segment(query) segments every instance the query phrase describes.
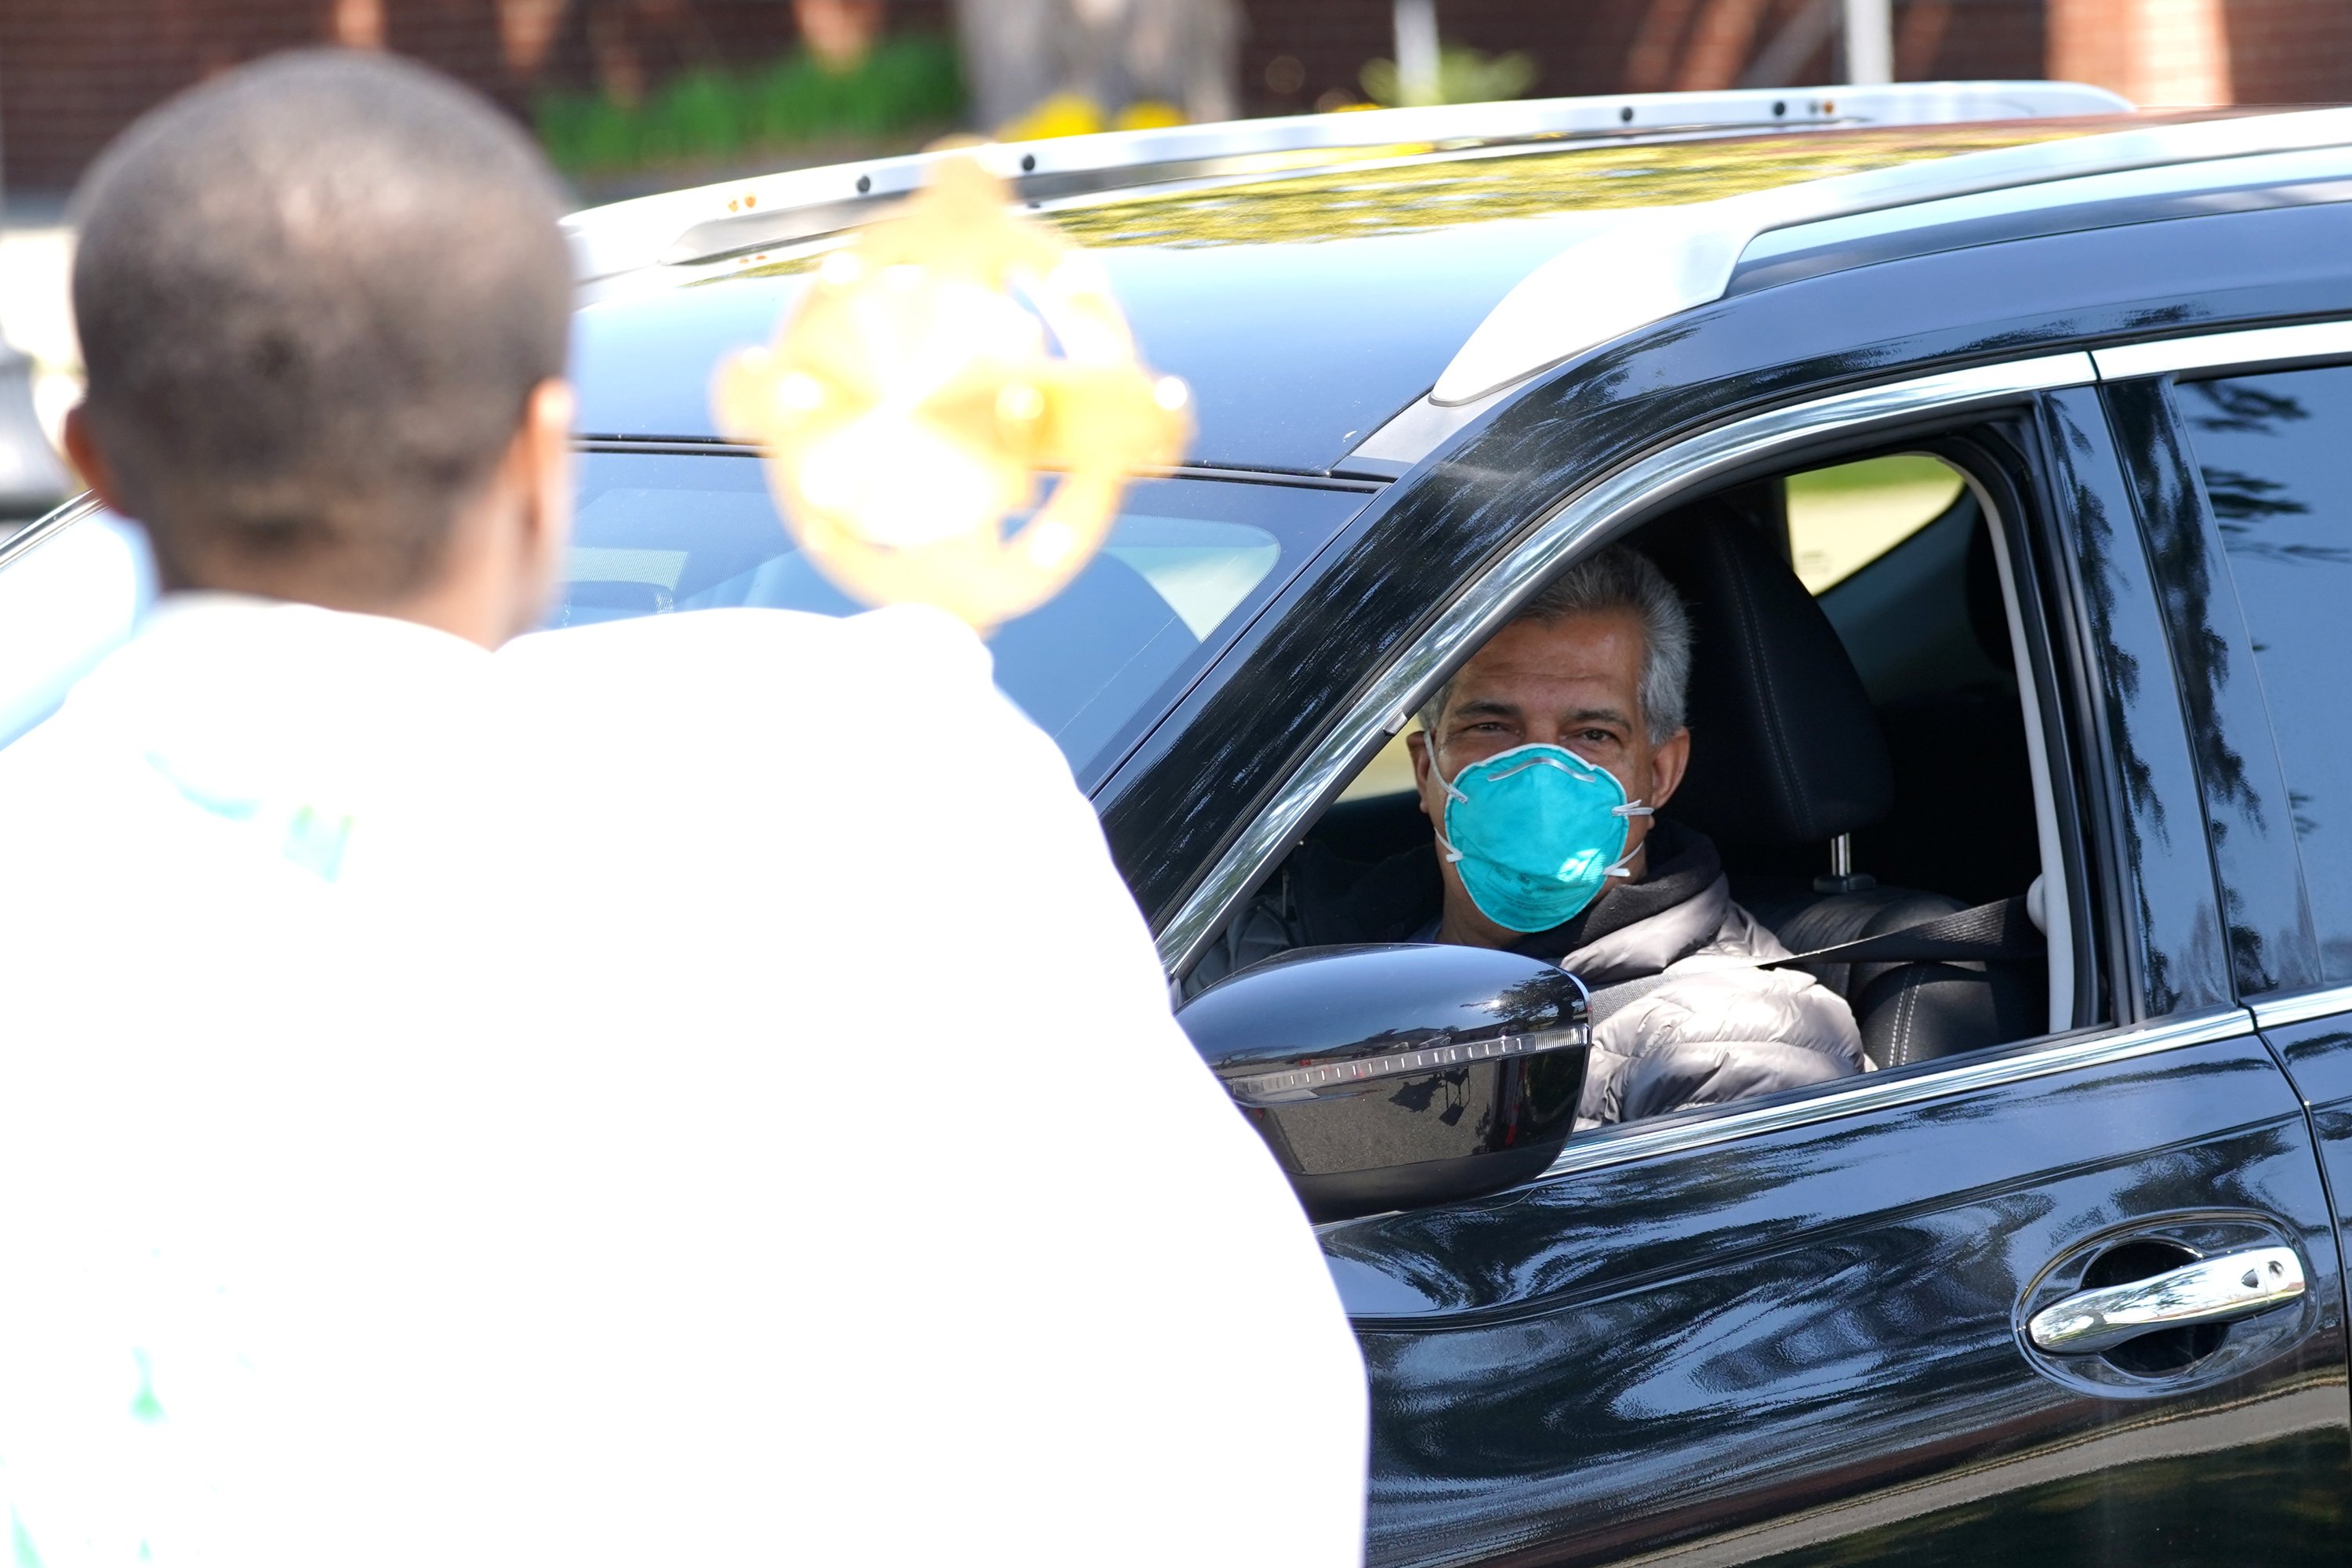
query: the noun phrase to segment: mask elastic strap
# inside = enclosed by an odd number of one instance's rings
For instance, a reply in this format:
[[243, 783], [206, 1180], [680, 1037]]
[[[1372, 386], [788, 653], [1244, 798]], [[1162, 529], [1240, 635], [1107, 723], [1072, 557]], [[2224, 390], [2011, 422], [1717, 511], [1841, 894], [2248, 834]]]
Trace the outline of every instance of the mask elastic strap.
[[[1632, 874], [1627, 864], [1640, 849], [1641, 846], [1637, 845], [1604, 871], [1604, 879], [1631, 879]], [[1622, 817], [1654, 816], [1654, 809], [1637, 801], [1612, 808], [1612, 815]]]
[[[1442, 756], [1436, 738], [1432, 733], [1427, 741], [1433, 773], [1450, 800], [1466, 803], [1468, 798], [1465, 793], [1459, 790], [1444, 772]], [[1459, 863], [1465, 857], [1446, 840], [1440, 825], [1433, 821], [1432, 825], [1436, 843], [1440, 846], [1448, 863]]]
[[[1433, 773], [1448, 797], [1453, 801], [1466, 803], [1468, 798], [1465, 793], [1459, 790], [1444, 771], [1442, 756], [1435, 736], [1430, 736], [1428, 746]], [[1449, 858], [1457, 861], [1462, 858], [1448, 846]], [[1438, 842], [1444, 843], [1441, 833]]]

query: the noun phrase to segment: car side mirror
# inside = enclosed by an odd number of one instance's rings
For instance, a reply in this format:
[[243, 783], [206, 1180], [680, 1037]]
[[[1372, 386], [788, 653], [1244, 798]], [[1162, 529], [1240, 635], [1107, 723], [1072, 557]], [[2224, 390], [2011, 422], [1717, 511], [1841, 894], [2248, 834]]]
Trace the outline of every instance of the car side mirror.
[[1478, 1195], [1529, 1181], [1548, 1167], [1570, 1134], [1591, 1043], [1587, 990], [1575, 977], [1540, 961], [1497, 951], [1450, 944], [1304, 948], [1241, 971], [1203, 991], [1178, 1012], [1178, 1023], [1284, 1167], [1311, 1219], [1324, 1221]]

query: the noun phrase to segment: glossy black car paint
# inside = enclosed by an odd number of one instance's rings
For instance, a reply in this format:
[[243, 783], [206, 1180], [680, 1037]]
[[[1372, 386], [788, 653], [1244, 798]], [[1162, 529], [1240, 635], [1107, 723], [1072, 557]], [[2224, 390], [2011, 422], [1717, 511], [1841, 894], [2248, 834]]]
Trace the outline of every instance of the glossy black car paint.
[[2071, 388], [2042, 398], [2040, 426], [2050, 505], [2074, 608], [2074, 626], [2102, 711], [2086, 726], [2101, 776], [2089, 797], [2105, 805], [2111, 863], [2119, 874], [2121, 971], [2130, 981], [2119, 1001], [2151, 1018], [2225, 1005], [2232, 996], [2199, 787], [2170, 668], [2167, 635], [2150, 584], [2148, 563], [2120, 463], [2095, 389]]
[[[2242, 1023], [2232, 1038], [1560, 1174], [1522, 1193], [1327, 1228], [1325, 1241], [1368, 1348], [1376, 1397], [1372, 1562], [1383, 1563], [1607, 1562], [1702, 1541], [1706, 1562], [2231, 1563], [2252, 1531], [2290, 1561], [2325, 1561], [2352, 1504], [2352, 1436], [2332, 1207], [2304, 1108], [2263, 1044]], [[2014, 434], [2044, 482], [2022, 509], [2044, 519], [2052, 617], [2084, 680], [2074, 731], [2098, 740], [2086, 764], [2131, 941], [2115, 957], [2127, 1013], [2234, 1015], [2197, 773], [2132, 498], [2095, 390], [2045, 395]], [[2139, 1237], [2225, 1220], [2302, 1247], [2316, 1289], [2299, 1313], [2233, 1329], [2240, 1350], [2144, 1379], [2098, 1358], [2056, 1364], [2024, 1347], [2018, 1326], [2061, 1261]], [[1604, 1133], [1576, 1146], [1586, 1162], [1647, 1127]]]
[[[1698, 1537], [1722, 1537], [1708, 1562], [2139, 1564], [2235, 1563], [2253, 1540], [2265, 1558], [2324, 1562], [2352, 1517], [2340, 1280], [2327, 1209], [2301, 1106], [2252, 1034], [2225, 1041], [1573, 1173], [1516, 1194], [1328, 1228], [1325, 1241], [1355, 1307], [1375, 1386], [1372, 1563], [1611, 1562]], [[2189, 1215], [2252, 1215], [2303, 1249], [2315, 1290], [2274, 1359], [2209, 1385], [2195, 1373], [2125, 1392], [2065, 1384], [2032, 1367], [2020, 1343], [2017, 1312], [2042, 1268], [2094, 1237], [2116, 1241]]]
[[2148, 510], [2163, 519], [2147, 529], [2171, 625], [2174, 658], [2200, 759], [2218, 875], [2229, 917], [2240, 993], [2250, 997], [2305, 996], [2304, 1009], [2319, 1015], [2264, 1027], [2265, 1037], [2308, 1110], [2339, 1228], [2352, 1222], [2352, 1001], [2325, 987], [2313, 913], [2293, 826], [2296, 805], [2283, 773], [2273, 731], [2275, 724], [2324, 721], [2323, 716], [2273, 712], [2259, 683], [2253, 638], [2228, 566], [2226, 535], [2200, 476], [2170, 376], [2124, 382], [2105, 390]]
[[2201, 785], [2208, 841], [2215, 857], [2235, 986], [2239, 995], [2255, 996], [2315, 985], [2321, 979], [2318, 947], [2292, 829], [2292, 807], [2273, 743], [2247, 622], [2231, 581], [2221, 537], [2199, 485], [2195, 461], [2167, 378], [2143, 378], [2102, 388], [2109, 425], [2126, 464], [2168, 630], [2171, 662]]
[[[2263, 1031], [2307, 1107], [2318, 1145], [2340, 1236], [2352, 1233], [2352, 1008], [2337, 1008], [2329, 1016], [2296, 1023], [2274, 1025]], [[2347, 1279], [2352, 1279], [2352, 1260], [2347, 1260]]]
[[[1437, 943], [1300, 949], [1226, 977], [1183, 1005], [1177, 1020], [1274, 1153], [1313, 1219], [1327, 1220], [1454, 1201], [1510, 1187], [1542, 1174], [1571, 1134], [1591, 1040], [1586, 988], [1554, 964], [1505, 952]], [[1311, 1072], [1328, 1075], [1322, 1085], [1267, 1097], [1251, 1086]], [[1392, 1065], [1400, 1053], [1444, 1052], [1444, 1064], [1402, 1072]], [[1349, 1068], [1370, 1074], [1360, 1082], [1345, 1077]]]
[[[2340, 1272], [2308, 1121], [2267, 1050], [2250, 1037], [1559, 1177], [1519, 1194], [1336, 1227], [1326, 1238], [1362, 1330], [1375, 1384], [1374, 1563], [1601, 1562], [1703, 1539], [1707, 1561], [2144, 1563], [2331, 1556], [2350, 1500]], [[2323, 205], [2187, 218], [1910, 257], [1748, 292], [1568, 366], [1472, 426], [1451, 450], [1391, 489], [1255, 628], [1103, 794], [1114, 847], [1149, 908], [1162, 915], [1376, 665], [1558, 500], [1644, 448], [1755, 407], [1879, 379], [2207, 325], [2291, 320], [2352, 310], [2352, 210]], [[2154, 504], [2126, 481], [2100, 396], [2088, 389], [2045, 398], [2032, 415], [2061, 635], [2086, 684], [2084, 791], [2113, 879], [2120, 994], [2130, 1016], [2228, 1006], [2234, 975], [2207, 845], [2198, 752], [2183, 713], [2147, 552], [2174, 545]], [[2304, 1247], [2315, 1291], [2288, 1342], [2221, 1384], [2132, 1401], [2052, 1378], [2020, 1345], [2016, 1319], [2041, 1273], [2095, 1234], [2116, 1237], [2222, 1210], [2272, 1226]]]
[[1734, 294], [1894, 259], [1964, 249], [2022, 238], [2118, 228], [2185, 217], [2329, 204], [2352, 199], [2352, 180], [2294, 181], [2221, 190], [2204, 190], [2043, 206], [1938, 224], [1903, 225], [1878, 235], [1782, 254], [1738, 267], [1727, 291]]
[[1572, 363], [1475, 421], [1449, 447], [1391, 488], [1269, 611], [1098, 795], [1116, 856], [1151, 918], [1160, 921], [1374, 668], [1423, 626], [1461, 584], [1568, 495], [1645, 449], [1758, 407], [1950, 366], [2094, 346], [2188, 327], [2308, 318], [2351, 311], [2352, 206], [2323, 205], [2202, 217], [2021, 241], [1886, 263], [1727, 299]]
[[[1178, 250], [1109, 248], [1097, 253], [1135, 326], [1140, 351], [1155, 369], [1188, 381], [1199, 426], [1186, 456], [1196, 466], [1320, 471], [1432, 383], [1459, 344], [1511, 285], [1565, 242], [1537, 223], [1466, 245], [1454, 236], [1411, 236], [1330, 247], [1215, 247]], [[583, 310], [575, 326], [583, 391], [578, 427], [586, 434], [713, 438], [708, 368], [723, 353], [769, 337], [804, 284], [800, 277], [737, 279]]]
[[[2127, 1564], [2335, 1561], [2352, 1518], [2352, 1433], [2336, 1229], [2352, 1178], [2352, 1034], [2324, 1025], [2271, 1031], [2294, 1081], [2232, 1000], [2248, 981], [2299, 973], [2276, 888], [2223, 902], [2207, 832], [2241, 810], [2212, 734], [2245, 710], [2218, 596], [2179, 587], [2193, 567], [2178, 462], [2146, 405], [2084, 388], [1993, 411], [2034, 477], [2011, 508], [2034, 530], [2057, 715], [2095, 877], [2083, 877], [2114, 945], [2083, 965], [2110, 974], [2111, 1023], [2206, 1016], [2211, 1037], [2140, 1053], [2093, 1044], [1968, 1077], [1941, 1063], [1876, 1077], [1853, 1105], [1749, 1102], [1734, 1118], [1606, 1131], [1569, 1145], [1570, 1169], [1511, 1193], [1328, 1226], [1324, 1243], [1364, 1342], [1375, 1394], [1370, 1558], [1375, 1563], [1597, 1563], [1691, 1548], [1690, 1563]], [[1115, 854], [1154, 922], [1162, 921], [1374, 671], [1558, 501], [1642, 452], [1745, 413], [1868, 383], [2194, 330], [2352, 315], [2352, 209], [2329, 190], [2288, 200], [2252, 193], [2077, 228], [2062, 219], [1862, 247], [1743, 277], [1732, 295], [1536, 377], [1385, 491], [1253, 624], [1097, 793]], [[2139, 1383], [2112, 1364], [2053, 1363], [2022, 1340], [2021, 1321], [2102, 1247], [2138, 1237], [2271, 1238], [2300, 1248], [2313, 1289], [2301, 1303], [2229, 1331], [2237, 1349]], [[1268, 468], [1328, 468], [1372, 407], [1281, 409], [1282, 440], [1249, 452], [1239, 425], [1198, 458]], [[1239, 330], [1190, 340], [1184, 374], [1246, 399], [1287, 380], [1252, 377], [1264, 324], [1242, 310]], [[1349, 331], [1402, 345], [1425, 386], [1434, 342], [1410, 311], [1370, 307], [1353, 323], [1314, 309], [1308, 336], [1333, 352]], [[2259, 875], [2263, 842], [2244, 834], [2223, 871]], [[1464, 258], [1481, 243], [1474, 226], [1450, 237]]]

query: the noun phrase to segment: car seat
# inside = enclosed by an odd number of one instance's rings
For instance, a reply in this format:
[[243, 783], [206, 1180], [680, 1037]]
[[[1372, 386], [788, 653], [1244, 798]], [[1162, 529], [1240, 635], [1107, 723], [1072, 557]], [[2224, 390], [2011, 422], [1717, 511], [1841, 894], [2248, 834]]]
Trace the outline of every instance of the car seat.
[[[1688, 721], [1694, 740], [1689, 772], [1664, 814], [1710, 836], [1735, 867], [1746, 849], [1811, 846], [1826, 873], [1835, 846], [1887, 816], [1895, 795], [1887, 749], [1865, 689], [1834, 629], [1770, 537], [1724, 502], [1703, 501], [1652, 524], [1635, 542], [1679, 589], [1691, 613], [1695, 637]], [[1806, 966], [1853, 1005], [1867, 1055], [1882, 1068], [1967, 1052], [2042, 1032], [2038, 965], [1914, 962]], [[1963, 900], [1944, 894], [1875, 885], [1862, 868], [1812, 880], [1734, 881], [1735, 896], [1795, 953], [1811, 952], [1923, 923], [1963, 910]]]

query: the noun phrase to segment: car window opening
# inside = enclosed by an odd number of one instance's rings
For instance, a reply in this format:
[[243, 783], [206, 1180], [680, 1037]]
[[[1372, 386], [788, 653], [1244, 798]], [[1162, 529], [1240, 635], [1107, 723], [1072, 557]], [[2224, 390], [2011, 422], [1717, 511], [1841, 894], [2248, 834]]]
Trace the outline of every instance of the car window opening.
[[[1054, 599], [995, 629], [989, 640], [998, 684], [1062, 749], [1084, 786], [1100, 782], [1143, 724], [1167, 709], [1166, 694], [1196, 678], [1259, 608], [1366, 502], [1360, 491], [1181, 478], [1134, 481], [1102, 552]], [[761, 465], [735, 457], [593, 451], [583, 458], [578, 521], [549, 626], [551, 630], [641, 616], [752, 605], [841, 616], [862, 609], [812, 565], [785, 530]]]
[[[1688, 608], [1695, 631], [1688, 773], [1660, 816], [1713, 841], [1733, 900], [1792, 953], [1810, 952], [1994, 906], [2029, 912], [2034, 927], [1989, 963], [1926, 958], [1806, 965], [1854, 1015], [1869, 1071], [1942, 1059], [2076, 1028], [2072, 901], [2065, 882], [2051, 742], [2019, 670], [2031, 645], [2009, 541], [1984, 489], [1947, 459], [1913, 450], [1790, 471], [1687, 502], [1622, 539], [1661, 567]], [[1417, 719], [1370, 761], [1187, 982], [1189, 993], [1289, 946], [1360, 940], [1430, 940], [1428, 921], [1412, 931], [1355, 930], [1328, 914], [1334, 887], [1368, 889], [1358, 909], [1378, 902], [1380, 881], [1429, 880], [1416, 860], [1437, 853], [1408, 750]], [[1866, 808], [1823, 798], [1778, 811], [1758, 803], [1774, 793], [1828, 795], [1876, 768], [1881, 747], [1889, 787]], [[1735, 578], [1779, 577], [1780, 607], [1760, 617], [1718, 602]], [[1834, 871], [1832, 842], [1797, 830], [1856, 812]]]

